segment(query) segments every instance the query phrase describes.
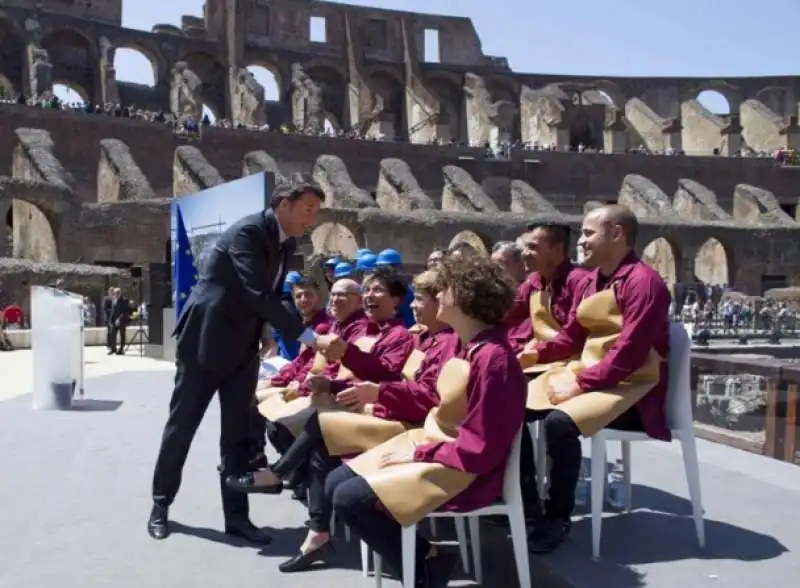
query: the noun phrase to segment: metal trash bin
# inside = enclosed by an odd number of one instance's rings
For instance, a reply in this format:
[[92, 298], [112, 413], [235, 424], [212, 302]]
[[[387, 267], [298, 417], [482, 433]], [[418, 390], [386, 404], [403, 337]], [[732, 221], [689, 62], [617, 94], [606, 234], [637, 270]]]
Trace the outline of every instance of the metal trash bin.
[[54, 408], [57, 410], [69, 410], [72, 408], [72, 404], [76, 383], [75, 379], [69, 382], [52, 382], [50, 384]]

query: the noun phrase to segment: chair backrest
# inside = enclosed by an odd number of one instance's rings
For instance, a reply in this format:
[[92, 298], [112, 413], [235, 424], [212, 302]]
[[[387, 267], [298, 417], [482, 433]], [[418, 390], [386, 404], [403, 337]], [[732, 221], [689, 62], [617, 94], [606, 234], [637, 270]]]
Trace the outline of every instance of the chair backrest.
[[506, 466], [503, 482], [503, 500], [506, 504], [510, 504], [516, 501], [522, 502], [522, 496], [520, 476], [521, 443], [522, 435], [528, 433], [528, 427], [524, 422], [514, 437]]
[[668, 370], [666, 404], [665, 409], [667, 425], [671, 430], [677, 430], [693, 426], [691, 399], [691, 340], [685, 326], [681, 323], [672, 323], [670, 327], [670, 350], [667, 364]]

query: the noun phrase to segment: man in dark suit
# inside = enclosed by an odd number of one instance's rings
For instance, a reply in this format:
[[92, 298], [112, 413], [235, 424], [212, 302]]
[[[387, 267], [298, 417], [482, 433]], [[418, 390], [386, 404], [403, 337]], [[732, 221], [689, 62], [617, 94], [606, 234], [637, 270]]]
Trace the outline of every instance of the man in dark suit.
[[[113, 354], [124, 355], [126, 343], [126, 334], [132, 312], [130, 301], [122, 295], [122, 290], [119, 288], [114, 288], [108, 326], [109, 332], [109, 355]], [[117, 339], [119, 339], [119, 347], [117, 347]]]
[[110, 352], [112, 348], [111, 329], [111, 322], [110, 318], [114, 300], [114, 287], [109, 288], [107, 296], [103, 300], [103, 323], [106, 327], [107, 331], [107, 347]]
[[221, 454], [220, 483], [226, 532], [254, 543], [268, 544], [272, 539], [249, 521], [249, 506], [246, 495], [231, 490], [225, 483], [226, 477], [242, 475], [250, 470], [252, 432], [249, 427], [259, 367], [259, 346], [264, 325], [268, 322], [288, 338], [316, 348], [324, 347], [325, 343], [282, 305], [281, 294], [289, 260], [295, 248], [295, 239], [311, 228], [325, 196], [318, 187], [301, 176], [275, 187], [270, 210], [246, 216], [230, 226], [220, 237], [201, 269], [198, 281], [183, 310], [175, 330], [177, 336], [175, 385], [153, 479], [153, 506], [148, 523], [148, 532], [154, 539], [163, 539], [169, 535], [168, 510], [179, 488], [183, 467], [194, 435], [214, 394], [218, 391], [221, 410]]

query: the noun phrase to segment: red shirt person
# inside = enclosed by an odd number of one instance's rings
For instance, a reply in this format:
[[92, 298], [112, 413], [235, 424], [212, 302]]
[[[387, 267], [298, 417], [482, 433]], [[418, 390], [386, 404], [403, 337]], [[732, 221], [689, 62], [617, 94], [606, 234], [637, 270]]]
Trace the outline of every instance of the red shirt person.
[[547, 517], [539, 523], [529, 539], [529, 548], [536, 552], [548, 552], [559, 546], [569, 529], [569, 518], [574, 506], [574, 493], [581, 461], [580, 435], [591, 436], [604, 427], [643, 431], [655, 439], [670, 440], [664, 409], [669, 338], [669, 291], [659, 274], [636, 257], [633, 250], [638, 230], [637, 217], [624, 206], [612, 205], [593, 210], [584, 219], [579, 243], [586, 264], [595, 268], [585, 282], [580, 301], [561, 332], [552, 340], [538, 343], [533, 351], [541, 364], [561, 360], [580, 354], [580, 359], [547, 371], [529, 385], [529, 406], [541, 412], [551, 463], [550, 500], [546, 506]]

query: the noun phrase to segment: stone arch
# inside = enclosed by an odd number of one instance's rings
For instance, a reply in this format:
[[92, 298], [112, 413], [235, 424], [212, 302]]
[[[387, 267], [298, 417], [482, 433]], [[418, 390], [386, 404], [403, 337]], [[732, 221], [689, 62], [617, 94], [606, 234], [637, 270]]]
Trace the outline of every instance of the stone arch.
[[251, 73], [257, 82], [263, 86], [264, 92], [265, 100], [276, 102], [281, 101], [282, 87], [283, 80], [279, 68], [270, 62], [263, 60], [254, 60], [246, 65], [246, 69]]
[[590, 84], [593, 90], [609, 104], [609, 105], [623, 110], [626, 103], [626, 96], [618, 85], [608, 80], [600, 79], [592, 82]]
[[214, 106], [203, 102], [202, 107], [202, 118], [208, 117], [209, 121], [213, 124], [217, 123], [220, 120], [219, 113]]
[[314, 254], [338, 255], [344, 258], [354, 258], [359, 248], [358, 243], [355, 236], [351, 230], [343, 224], [334, 222], [326, 222], [315, 228], [310, 237]]
[[460, 232], [453, 237], [448, 245], [448, 249], [453, 247], [460, 243], [466, 243], [474, 248], [480, 255], [488, 256], [492, 246], [491, 240], [483, 237], [474, 231], [466, 230]]
[[0, 99], [10, 99], [16, 95], [16, 90], [14, 85], [4, 74], [0, 73]]
[[325, 106], [327, 111], [327, 120], [335, 130], [341, 129], [341, 123], [345, 118], [347, 92], [346, 87], [346, 80], [339, 68], [326, 64], [312, 64], [304, 64], [304, 69], [309, 77], [322, 87]]
[[89, 92], [84, 88], [76, 83], [64, 80], [54, 80], [52, 88], [53, 94], [60, 99], [63, 104], [74, 104], [79, 102], [90, 103], [92, 102]]
[[440, 113], [439, 125], [449, 125], [450, 139], [459, 142], [466, 142], [465, 105], [465, 100], [463, 76], [459, 77], [449, 73], [441, 72], [436, 72], [425, 77], [425, 85], [435, 92], [440, 101], [439, 105]]
[[8, 89], [15, 93], [24, 91], [24, 74], [23, 65], [26, 54], [26, 42], [16, 23], [4, 13], [0, 11], [0, 72], [3, 80], [7, 82]]
[[705, 284], [718, 285], [730, 284], [730, 279], [732, 275], [728, 252], [721, 242], [717, 239], [713, 237], [706, 240], [696, 253], [694, 263], [694, 274], [697, 279]]
[[201, 101], [209, 106], [213, 111], [224, 115], [228, 101], [226, 92], [227, 84], [227, 71], [220, 61], [211, 54], [200, 51], [185, 53], [178, 61], [186, 62], [189, 69], [202, 80]]
[[41, 46], [47, 51], [53, 67], [52, 76], [54, 80], [60, 80], [73, 86], [78, 86], [88, 91], [88, 102], [94, 102], [93, 97], [98, 86], [98, 59], [94, 44], [84, 33], [71, 28], [59, 28], [49, 33], [42, 39]]
[[34, 203], [25, 199], [15, 198], [10, 201], [11, 223], [10, 247], [12, 257], [39, 262], [58, 262], [59, 258], [56, 233], [53, 227], [52, 220], [44, 210]]
[[[119, 45], [115, 50], [114, 57], [114, 67], [116, 74], [116, 81], [124, 83], [129, 83], [155, 87], [165, 74], [165, 69], [152, 51], [135, 43]], [[142, 74], [128, 78], [125, 73], [131, 71], [142, 72]]]
[[[736, 88], [727, 82], [719, 80], [709, 80], [700, 83], [686, 90], [682, 98], [682, 102], [689, 100], [697, 100], [713, 114], [739, 114], [740, 107], [742, 100], [741, 92]], [[728, 112], [719, 112], [720, 109], [724, 110], [726, 103]]]
[[791, 92], [786, 88], [780, 87], [768, 86], [758, 91], [754, 98], [761, 102], [776, 114], [780, 116], [796, 115], [796, 105], [792, 105]]
[[507, 76], [488, 76], [484, 78], [487, 90], [488, 90], [493, 101], [509, 101], [515, 104], [519, 104], [520, 87], [518, 82], [514, 79]]
[[677, 258], [675, 250], [668, 240], [662, 237], [658, 237], [646, 245], [640, 258], [658, 272], [671, 288], [678, 281], [677, 264]]
[[403, 82], [395, 72], [388, 68], [373, 68], [373, 72], [369, 76], [369, 84], [375, 95], [374, 104], [382, 103], [382, 110], [380, 116], [381, 121], [392, 122], [395, 138], [403, 139], [407, 133], [404, 123], [405, 119], [405, 86]]

